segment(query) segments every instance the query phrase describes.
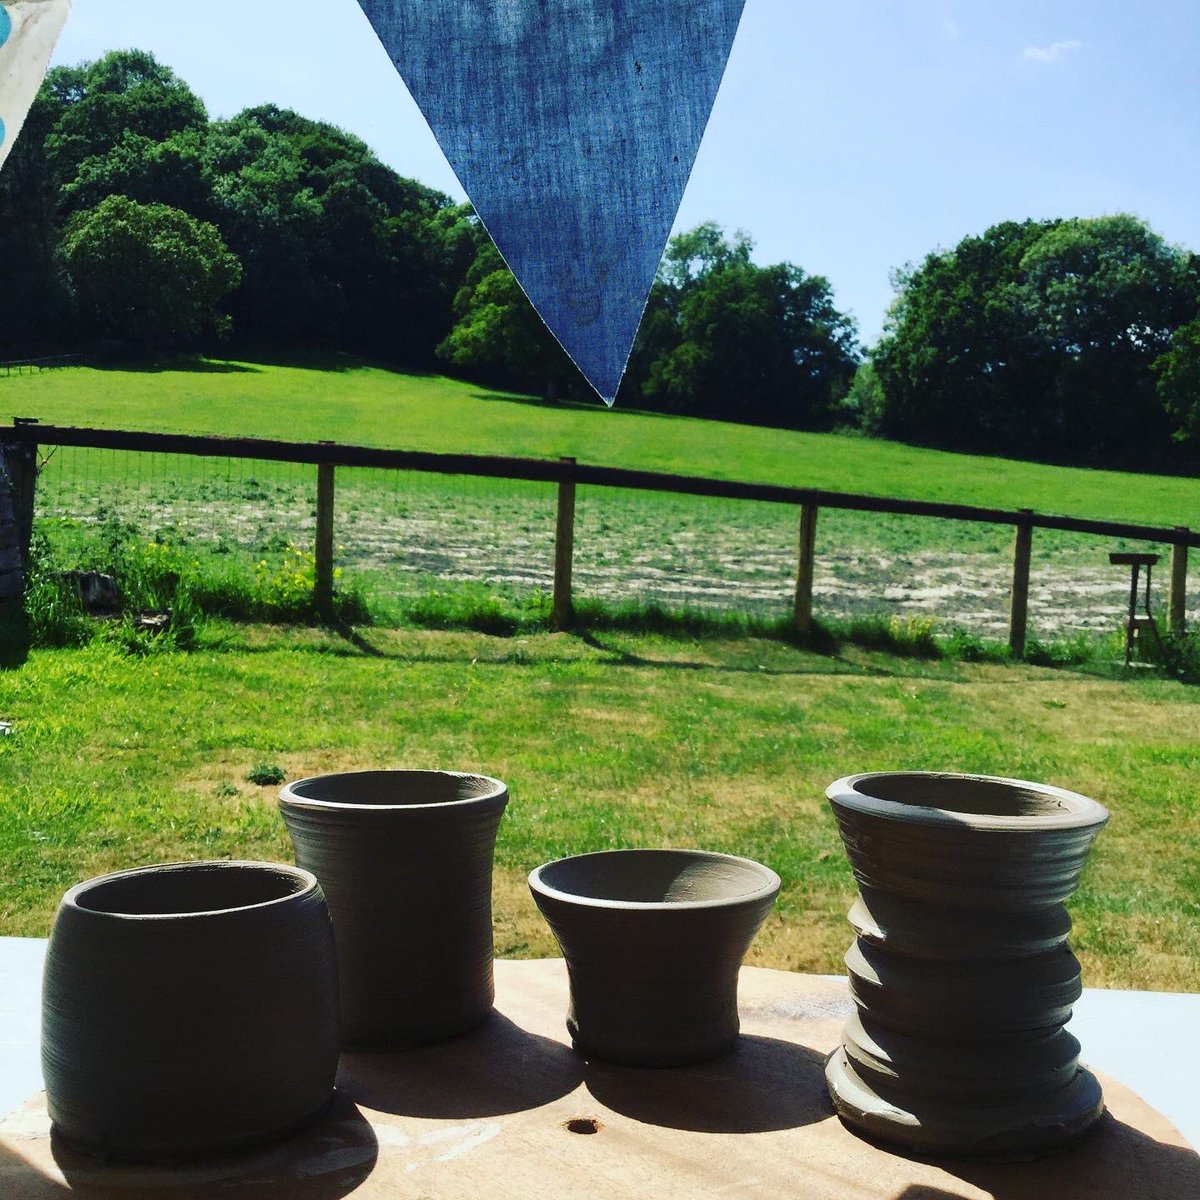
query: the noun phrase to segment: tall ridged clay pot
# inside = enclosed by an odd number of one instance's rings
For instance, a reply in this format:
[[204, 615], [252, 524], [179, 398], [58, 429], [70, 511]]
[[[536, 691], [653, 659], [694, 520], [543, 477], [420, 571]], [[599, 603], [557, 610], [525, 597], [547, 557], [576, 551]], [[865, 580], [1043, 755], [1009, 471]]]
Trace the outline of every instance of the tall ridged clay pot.
[[1079, 963], [1065, 944], [1071, 923], [1063, 903], [1075, 890], [1089, 849], [1109, 815], [1096, 801], [1058, 788], [1003, 778], [927, 773], [881, 773], [844, 777], [827, 791], [861, 893], [849, 916], [858, 937], [846, 957], [855, 1012], [845, 1027], [842, 1047], [828, 1060], [827, 1081], [837, 1112], [847, 1123], [872, 1137], [921, 1153], [1028, 1159], [1063, 1147], [1082, 1135], [1103, 1113], [1103, 1097], [1095, 1077], [1078, 1063], [1079, 1042], [1063, 1029], [1081, 992]]
[[344, 1045], [362, 1048], [393, 1049], [443, 1040], [477, 1026], [490, 1014], [494, 998], [491, 893], [494, 844], [508, 796], [504, 783], [484, 776], [446, 771], [386, 770], [324, 775], [289, 784], [281, 791], [280, 806], [300, 865], [312, 871], [322, 883], [332, 916], [339, 953]]
[[741, 962], [778, 893], [780, 880], [774, 871], [749, 859], [694, 850], [618, 850], [581, 855], [544, 864], [528, 878], [534, 899], [561, 946], [569, 973], [570, 1001], [567, 1024], [575, 1049], [587, 1057], [630, 1066], [667, 1067], [702, 1061], [726, 1052], [738, 1037], [737, 984]]
[[337, 971], [332, 926], [319, 886], [312, 874], [281, 864], [224, 861], [170, 864], [118, 872], [81, 883], [64, 894], [48, 945], [43, 988], [42, 1059], [50, 1115], [59, 1136], [78, 1149], [103, 1158], [149, 1162], [192, 1158], [280, 1137], [320, 1115], [332, 1099], [338, 1056]]

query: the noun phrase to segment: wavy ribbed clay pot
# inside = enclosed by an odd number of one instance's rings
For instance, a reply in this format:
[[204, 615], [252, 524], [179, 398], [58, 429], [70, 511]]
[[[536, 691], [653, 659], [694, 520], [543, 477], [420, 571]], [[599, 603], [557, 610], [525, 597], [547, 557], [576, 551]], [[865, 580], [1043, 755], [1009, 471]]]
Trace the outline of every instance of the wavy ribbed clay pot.
[[1088, 851], [1109, 815], [1096, 801], [1057, 788], [1011, 779], [931, 773], [862, 774], [837, 781], [827, 791], [861, 893], [849, 916], [858, 938], [846, 956], [856, 1013], [846, 1024], [842, 1045], [827, 1064], [827, 1082], [838, 1113], [848, 1124], [875, 1138], [923, 1153], [1026, 1159], [1061, 1148], [1081, 1136], [1103, 1113], [1103, 1097], [1095, 1077], [1078, 1063], [1079, 1043], [1063, 1028], [1081, 991], [1079, 963], [1065, 944], [1071, 923], [1063, 902], [1075, 891]]
[[694, 850], [618, 850], [581, 855], [544, 864], [528, 876], [533, 897], [562, 948], [569, 974], [570, 1002], [567, 1023], [576, 1050], [585, 1056], [625, 1065], [662, 1068], [702, 1061], [726, 1052], [738, 1037], [737, 984], [741, 962], [778, 893], [781, 881], [774, 871], [749, 859]]
[[281, 791], [280, 806], [299, 864], [313, 872], [322, 883], [334, 924], [339, 955], [344, 1045], [362, 1048], [393, 1049], [439, 1041], [472, 1029], [488, 1017], [494, 1000], [491, 895], [494, 843], [509, 794], [503, 782], [483, 776], [446, 771], [388, 770], [324, 775], [289, 784]]
[[50, 1115], [60, 1138], [87, 1153], [111, 1159], [152, 1162], [191, 1158], [278, 1138], [320, 1116], [332, 1099], [338, 1056], [337, 970], [332, 928], [319, 885], [312, 875], [290, 866], [249, 862], [197, 862], [121, 871], [78, 884], [64, 895], [50, 936], [43, 984], [42, 1059]]

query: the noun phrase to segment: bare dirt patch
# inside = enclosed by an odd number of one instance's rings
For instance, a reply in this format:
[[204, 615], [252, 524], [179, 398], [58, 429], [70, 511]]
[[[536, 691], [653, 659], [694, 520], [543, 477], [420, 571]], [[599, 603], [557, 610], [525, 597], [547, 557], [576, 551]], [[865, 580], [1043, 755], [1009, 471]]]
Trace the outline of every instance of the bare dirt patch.
[[[797, 548], [796, 514], [790, 507], [581, 488], [576, 519], [574, 583], [577, 596], [777, 617], [788, 612], [793, 598]], [[510, 590], [549, 592], [553, 587], [554, 493], [552, 486], [406, 476], [347, 471], [337, 493], [337, 561], [345, 576], [384, 596], [403, 597], [446, 583], [481, 583]], [[962, 628], [989, 638], [1006, 635], [1011, 577], [1011, 531], [997, 527], [827, 511], [820, 516], [814, 601], [818, 615], [841, 620], [880, 615]], [[47, 478], [39, 491], [40, 515], [64, 521], [84, 538], [116, 514], [147, 537], [168, 537], [233, 565], [277, 554], [290, 544], [310, 548], [316, 523], [310, 482], [247, 480], [192, 482], [173, 488], [132, 479], [93, 490], [68, 475]], [[1044, 637], [1116, 630], [1128, 608], [1128, 574], [1107, 562], [1108, 543], [1101, 539], [1037, 534], [1029, 605], [1031, 633]], [[1155, 607], [1163, 608], [1165, 571], [1156, 574]], [[1200, 606], [1193, 606], [1189, 618], [1200, 620]]]

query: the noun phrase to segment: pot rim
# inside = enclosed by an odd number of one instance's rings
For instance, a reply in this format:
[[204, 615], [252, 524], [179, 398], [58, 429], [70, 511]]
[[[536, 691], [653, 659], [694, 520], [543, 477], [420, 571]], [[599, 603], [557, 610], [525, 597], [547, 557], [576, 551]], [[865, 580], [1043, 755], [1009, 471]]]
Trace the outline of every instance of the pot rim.
[[[279, 805], [321, 811], [373, 812], [422, 811], [436, 811], [466, 807], [494, 802], [507, 794], [507, 785], [501, 780], [476, 772], [434, 769], [385, 768], [320, 774], [288, 782], [279, 792]], [[415, 776], [481, 780], [493, 786], [479, 795], [449, 800], [420, 803], [374, 804], [319, 799], [298, 794], [296, 790], [307, 784], [332, 780], [362, 778], [370, 775], [385, 776]]]
[[[863, 815], [920, 824], [1010, 832], [1080, 829], [1101, 825], [1108, 821], [1110, 814], [1102, 804], [1081, 794], [1052, 785], [1012, 778], [970, 773], [927, 771], [878, 771], [845, 776], [830, 784], [825, 795], [835, 808], [844, 808]], [[1058, 809], [1046, 813], [1009, 815], [972, 812], [890, 800], [871, 795], [861, 789], [873, 780], [898, 778], [927, 780], [947, 780], [998, 785], [1043, 797], [1060, 805]]]
[[[632, 911], [657, 912], [698, 910], [740, 906], [773, 897], [781, 888], [781, 878], [772, 868], [749, 858], [719, 852], [670, 847], [666, 848], [621, 848], [569, 856], [544, 863], [529, 873], [528, 883], [533, 893], [580, 907]], [[696, 860], [732, 862], [749, 867], [765, 879], [761, 886], [737, 896], [705, 900], [675, 901], [643, 901], [607, 899], [558, 890], [542, 880], [542, 871], [573, 861], [619, 855], [633, 856], [650, 854], [672, 854], [691, 857]]]
[[[107, 873], [75, 884], [64, 893], [61, 904], [87, 916], [109, 920], [139, 922], [178, 921], [256, 911], [295, 902], [319, 890], [318, 879], [310, 872], [295, 865], [255, 860], [193, 860], [149, 865]], [[79, 899], [95, 888], [140, 875], [162, 875], [187, 871], [241, 871], [251, 869], [297, 878], [304, 886], [272, 899], [222, 908], [160, 913], [119, 912], [93, 908], [81, 903]]]

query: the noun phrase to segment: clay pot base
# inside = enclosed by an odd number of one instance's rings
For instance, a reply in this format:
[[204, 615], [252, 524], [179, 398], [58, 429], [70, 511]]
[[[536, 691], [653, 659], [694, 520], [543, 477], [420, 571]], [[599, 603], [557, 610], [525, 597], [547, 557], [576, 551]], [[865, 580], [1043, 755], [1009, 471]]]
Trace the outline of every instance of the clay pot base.
[[[1000, 1163], [1031, 1161], [1069, 1148], [1093, 1127], [1106, 1110], [1100, 1084], [1090, 1071], [1079, 1067], [1072, 1082], [1031, 1102], [1024, 1100], [1005, 1105], [946, 1104], [910, 1097], [898, 1103], [889, 1102], [864, 1082], [852, 1065], [843, 1046], [830, 1055], [825, 1075], [837, 1114], [850, 1128], [881, 1144], [926, 1157], [962, 1157]], [[898, 1106], [906, 1102], [910, 1111]]]
[[185, 1153], [169, 1149], [160, 1152], [142, 1147], [127, 1148], [91, 1142], [67, 1135], [55, 1124], [51, 1124], [51, 1135], [55, 1142], [80, 1155], [99, 1163], [136, 1164], [165, 1167], [185, 1166], [206, 1159], [249, 1152], [283, 1141], [318, 1123], [328, 1114], [334, 1103], [332, 1094], [329, 1099], [313, 1112], [298, 1120], [276, 1129], [258, 1133], [252, 1137], [202, 1146], [189, 1146]]
[[707, 1066], [650, 1072], [585, 1064], [570, 1050], [563, 1020], [568, 984], [562, 960], [496, 962], [497, 1018], [469, 1036], [382, 1061], [378, 1056], [346, 1056], [339, 1077], [339, 1100], [327, 1118], [279, 1144], [240, 1156], [178, 1169], [106, 1166], [64, 1152], [56, 1160], [43, 1095], [0, 1122], [0, 1194], [7, 1200], [62, 1200], [68, 1195], [149, 1200], [324, 1200], [353, 1194], [354, 1200], [388, 1200], [419, 1195], [519, 1200], [535, 1197], [582, 1197], [599, 1200], [652, 1196], [659, 1200], [916, 1200], [920, 1197], [950, 1200], [1152, 1200], [1200, 1196], [1200, 1159], [1168, 1121], [1120, 1084], [1102, 1077], [1110, 1113], [1068, 1152], [1033, 1163], [994, 1164], [978, 1160], [928, 1161], [884, 1151], [851, 1131], [833, 1114], [823, 1072], [852, 1007], [844, 981], [744, 967], [739, 984], [743, 1036], [731, 1054]]

